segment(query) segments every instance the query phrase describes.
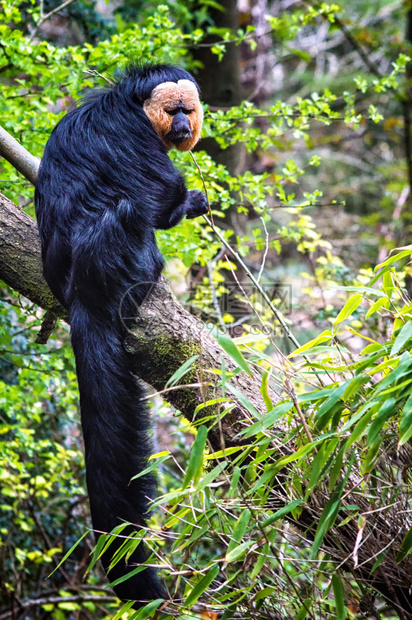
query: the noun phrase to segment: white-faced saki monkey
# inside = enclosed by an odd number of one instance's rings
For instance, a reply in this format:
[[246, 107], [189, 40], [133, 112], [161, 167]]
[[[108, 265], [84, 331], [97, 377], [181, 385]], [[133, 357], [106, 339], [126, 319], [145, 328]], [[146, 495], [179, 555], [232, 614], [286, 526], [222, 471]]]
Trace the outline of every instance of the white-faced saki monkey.
[[[191, 149], [200, 138], [203, 116], [197, 83], [184, 69], [164, 64], [128, 68], [120, 79], [107, 89], [94, 92], [57, 124], [47, 143], [39, 171], [35, 197], [36, 211], [41, 240], [44, 275], [54, 295], [69, 312], [80, 395], [81, 416], [85, 447], [86, 473], [93, 526], [96, 532], [109, 532], [124, 521], [135, 524], [135, 530], [146, 524], [149, 498], [154, 498], [156, 481], [150, 474], [130, 481], [146, 467], [151, 448], [149, 415], [141, 400], [145, 393], [130, 371], [129, 355], [122, 345], [124, 332], [120, 312], [130, 317], [161, 274], [164, 262], [155, 242], [154, 229], [169, 229], [184, 217], [193, 218], [207, 213], [207, 200], [201, 191], [187, 191], [184, 180], [167, 155], [172, 146], [182, 151]], [[166, 596], [155, 569], [148, 567], [118, 585], [115, 590], [120, 599], [141, 602]], [[109, 573], [112, 582], [131, 572], [149, 556], [141, 543], [125, 564], [123, 558]], [[112, 554], [125, 541], [119, 537], [119, 542], [111, 545], [103, 558], [104, 568], [108, 570]]]

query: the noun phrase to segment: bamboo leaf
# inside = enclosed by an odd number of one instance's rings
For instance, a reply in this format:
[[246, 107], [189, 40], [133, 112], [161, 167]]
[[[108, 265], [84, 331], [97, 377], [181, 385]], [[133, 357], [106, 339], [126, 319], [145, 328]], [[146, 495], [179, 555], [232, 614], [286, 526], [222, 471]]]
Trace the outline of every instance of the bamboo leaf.
[[355, 310], [356, 310], [363, 300], [362, 295], [358, 294], [354, 294], [348, 299], [339, 313], [334, 322], [335, 327], [352, 315]]
[[244, 555], [251, 546], [255, 544], [254, 540], [250, 540], [238, 545], [228, 553], [226, 554], [225, 559], [226, 562], [229, 563], [233, 562], [237, 560], [243, 555]]
[[299, 610], [297, 615], [296, 616], [296, 620], [306, 620], [306, 618], [310, 617], [310, 612], [312, 599], [311, 598], [307, 598], [303, 603]]
[[255, 598], [256, 601], [258, 601], [265, 598], [273, 593], [276, 589], [274, 586], [266, 586], [266, 587], [259, 591]]
[[215, 460], [219, 459], [226, 458], [229, 456], [245, 449], [245, 446], [235, 446], [233, 447], [229, 447], [222, 450], [205, 455], [205, 460]]
[[122, 606], [113, 618], [113, 620], [121, 620], [125, 613], [131, 608], [134, 603], [134, 601], [129, 601], [123, 605]]
[[341, 502], [341, 493], [335, 492], [325, 506], [320, 517], [310, 556], [314, 558], [319, 550], [323, 541], [325, 534], [332, 526], [338, 514]]
[[393, 255], [387, 259], [383, 262], [379, 264], [375, 267], [375, 271], [378, 271], [384, 267], [398, 261], [407, 256], [410, 256], [412, 252], [412, 246], [406, 246], [407, 248], [397, 254]]
[[194, 362], [198, 359], [199, 355], [194, 355], [184, 362], [175, 372], [169, 379], [166, 383], [164, 387], [169, 387], [177, 384], [180, 380], [190, 369]]
[[198, 492], [205, 488], [215, 480], [219, 476], [220, 476], [229, 463], [227, 462], [220, 462], [219, 464], [206, 474], [196, 487]]
[[399, 430], [399, 445], [403, 445], [411, 438], [412, 434], [412, 393], [407, 400], [403, 408], [400, 419]]
[[384, 425], [391, 416], [395, 414], [396, 410], [396, 398], [389, 398], [382, 406], [379, 411], [376, 417], [371, 424], [368, 432], [367, 439], [367, 445], [370, 446], [376, 441], [380, 432]]
[[170, 458], [170, 451], [164, 451], [163, 453], [159, 453], [156, 455], [152, 455], [149, 459], [149, 461], [153, 461], [145, 469], [134, 476], [131, 480], [135, 480], [140, 477], [144, 476], [159, 467], [159, 465]]
[[341, 497], [355, 459], [355, 453], [352, 453], [344, 479], [339, 483], [331, 497], [326, 504], [323, 510], [318, 523], [317, 529], [310, 553], [311, 558], [315, 557], [320, 548], [326, 532], [333, 526], [339, 511], [341, 503]]
[[262, 523], [262, 527], [266, 527], [270, 525], [274, 522], [290, 512], [292, 512], [304, 501], [301, 499], [296, 499], [291, 502], [286, 506], [283, 507], [277, 511]]
[[339, 576], [336, 572], [332, 577], [332, 586], [334, 594], [336, 609], [336, 620], [345, 620], [347, 617], [347, 609], [345, 605], [344, 590]]
[[196, 437], [192, 447], [188, 465], [182, 487], [186, 488], [192, 479], [195, 485], [200, 477], [203, 464], [204, 450], [206, 445], [207, 435], [207, 426], [199, 426]]
[[315, 415], [315, 420], [316, 428], [320, 430], [325, 427], [327, 423], [333, 416], [335, 412], [334, 407], [343, 396], [348, 386], [348, 382], [344, 382], [343, 384], [336, 388], [332, 394], [321, 406]]
[[55, 571], [61, 567], [61, 566], [85, 537], [87, 535], [88, 535], [89, 531], [86, 531], [70, 548], [60, 561], [58, 564], [54, 569], [48, 576], [49, 579], [52, 575], [53, 575]]
[[366, 320], [367, 319], [382, 308], [383, 308], [387, 309], [389, 305], [389, 299], [385, 297], [379, 299], [374, 303], [372, 305], [367, 312], [365, 316]]
[[397, 555], [396, 558], [397, 563], [399, 563], [403, 561], [412, 551], [412, 528], [410, 528], [403, 540]]
[[304, 352], [306, 352], [313, 348], [317, 345], [323, 342], [330, 341], [332, 338], [332, 332], [328, 330], [323, 332], [314, 339], [311, 340], [291, 353], [288, 357], [293, 357], [299, 355]]
[[273, 407], [273, 404], [268, 392], [269, 383], [269, 379], [270, 375], [268, 371], [264, 371], [262, 375], [262, 379], [260, 391], [263, 398], [266, 406], [269, 412]]
[[252, 376], [252, 373], [249, 367], [248, 363], [241, 352], [236, 346], [231, 338], [224, 335], [217, 338], [220, 345], [225, 351], [236, 363], [236, 364], [250, 376]]
[[370, 379], [369, 375], [363, 374], [358, 374], [351, 380], [347, 386], [342, 398], [345, 401], [353, 397]]
[[164, 599], [157, 599], [152, 601], [134, 613], [130, 618], [130, 620], [145, 620], [153, 615], [153, 613], [164, 601]]
[[185, 603], [186, 607], [191, 607], [199, 598], [203, 593], [209, 586], [217, 576], [219, 573], [219, 565], [213, 565], [211, 569], [207, 573], [194, 587], [191, 591], [186, 598]]
[[251, 515], [250, 509], [245, 509], [237, 521], [233, 529], [232, 536], [227, 549], [227, 554], [229, 554], [234, 548], [238, 546], [244, 535], [248, 526]]
[[272, 556], [269, 543], [266, 543], [257, 558], [254, 566], [252, 571], [250, 575], [250, 580], [253, 582], [259, 574], [263, 567], [268, 557]]
[[229, 383], [226, 386], [228, 390], [235, 396], [236, 400], [246, 408], [255, 418], [260, 419], [261, 415], [256, 409], [247, 397], [239, 390]]
[[239, 433], [238, 436], [242, 436], [247, 438], [251, 437], [264, 430], [273, 426], [276, 421], [281, 418], [294, 407], [293, 402], [289, 402], [281, 403], [277, 405], [270, 411], [266, 414], [262, 416], [260, 420], [251, 425]]
[[397, 336], [391, 350], [390, 355], [395, 356], [406, 344], [412, 337], [412, 321], [408, 321], [408, 322], [404, 324]]

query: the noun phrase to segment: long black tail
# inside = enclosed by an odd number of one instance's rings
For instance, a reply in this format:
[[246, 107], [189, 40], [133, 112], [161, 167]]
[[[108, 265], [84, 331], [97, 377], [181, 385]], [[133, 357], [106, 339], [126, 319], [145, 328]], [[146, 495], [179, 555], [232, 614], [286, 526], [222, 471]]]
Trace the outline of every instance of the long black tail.
[[[121, 332], [115, 322], [99, 322], [77, 299], [71, 307], [71, 328], [72, 344], [75, 354], [80, 395], [81, 414], [85, 448], [87, 482], [93, 526], [97, 532], [109, 532], [123, 521], [132, 522], [136, 527], [123, 530], [122, 536], [146, 524], [148, 504], [155, 491], [155, 478], [149, 474], [130, 482], [132, 477], [146, 468], [151, 445], [149, 434], [150, 425], [148, 412], [141, 400], [143, 390], [129, 370], [128, 355], [122, 345]], [[148, 601], [166, 596], [154, 569], [147, 568], [113, 588], [121, 600]], [[109, 577], [112, 582], [130, 572], [148, 558], [148, 552], [141, 543], [128, 560], [127, 566], [123, 559], [110, 570]], [[125, 540], [120, 537], [118, 542], [112, 543], [103, 558], [104, 569], [108, 570], [111, 557]]]

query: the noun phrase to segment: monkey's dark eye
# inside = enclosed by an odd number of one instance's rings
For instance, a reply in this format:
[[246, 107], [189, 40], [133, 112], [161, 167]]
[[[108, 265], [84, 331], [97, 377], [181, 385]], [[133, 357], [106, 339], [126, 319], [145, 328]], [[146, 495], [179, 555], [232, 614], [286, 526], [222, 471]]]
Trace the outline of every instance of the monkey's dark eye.
[[185, 107], [179, 106], [177, 108], [170, 110], [165, 110], [166, 113], [171, 116], [174, 116], [179, 113], [184, 113], [182, 114], [188, 115], [192, 113], [193, 111], [194, 110], [183, 108]]

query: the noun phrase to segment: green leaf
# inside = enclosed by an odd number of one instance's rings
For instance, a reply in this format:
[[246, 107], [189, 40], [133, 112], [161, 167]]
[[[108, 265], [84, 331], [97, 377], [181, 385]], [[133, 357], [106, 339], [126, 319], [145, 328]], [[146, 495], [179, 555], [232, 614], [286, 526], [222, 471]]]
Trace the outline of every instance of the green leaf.
[[403, 540], [402, 542], [399, 550], [396, 557], [396, 560], [398, 564], [404, 560], [412, 551], [412, 528], [410, 528]]
[[312, 465], [310, 477], [307, 485], [306, 492], [306, 500], [312, 490], [316, 485], [319, 479], [323, 466], [328, 458], [329, 456], [326, 452], [326, 441], [320, 447], [317, 454], [313, 460]]
[[319, 550], [323, 541], [326, 532], [333, 526], [340, 508], [341, 500], [341, 492], [339, 493], [335, 492], [327, 503], [322, 512], [319, 521], [316, 533], [312, 547], [310, 557], [314, 558]]
[[247, 438], [251, 437], [262, 431], [272, 427], [275, 422], [281, 418], [293, 408], [293, 402], [290, 401], [285, 403], [281, 403], [277, 405], [270, 411], [262, 416], [260, 420], [249, 426], [244, 430], [239, 433], [238, 436], [243, 436]]
[[275, 474], [279, 472], [284, 466], [294, 461], [298, 461], [303, 458], [312, 451], [318, 442], [315, 441], [307, 444], [298, 449], [297, 451], [292, 454], [285, 457], [282, 457], [275, 462], [272, 469], [272, 473]]
[[269, 517], [262, 523], [262, 527], [266, 527], [270, 525], [274, 522], [290, 512], [293, 512], [298, 506], [302, 504], [303, 500], [301, 499], [297, 499], [292, 501], [288, 504], [277, 511]]
[[353, 465], [355, 458], [355, 453], [352, 453], [350, 461], [344, 478], [337, 486], [331, 497], [326, 504], [321, 514], [310, 553], [310, 557], [314, 558], [320, 549], [322, 542], [326, 533], [333, 525], [339, 512], [343, 491]]
[[335, 327], [352, 315], [355, 310], [356, 310], [363, 300], [362, 295], [358, 294], [354, 294], [348, 299], [336, 318], [334, 322]]
[[376, 417], [371, 424], [368, 432], [367, 439], [367, 445], [370, 446], [377, 440], [379, 433], [389, 418], [396, 413], [396, 404], [397, 402], [395, 398], [389, 398], [382, 406], [379, 411]]
[[189, 607], [193, 606], [209, 586], [212, 583], [219, 573], [219, 565], [213, 565], [211, 569], [207, 573], [191, 591], [186, 598], [185, 603], [186, 606]]
[[205, 460], [216, 460], [220, 459], [225, 458], [240, 451], [244, 451], [245, 447], [244, 445], [242, 446], [237, 446], [226, 448], [225, 449], [210, 453], [205, 456]]
[[335, 459], [335, 462], [332, 467], [330, 472], [329, 479], [328, 488], [330, 493], [331, 493], [336, 484], [337, 481], [342, 470], [343, 457], [344, 457], [346, 450], [346, 441], [344, 441]]
[[239, 390], [229, 383], [226, 386], [228, 390], [235, 396], [236, 400], [238, 400], [240, 404], [244, 406], [255, 418], [260, 419], [261, 415], [247, 397]]
[[307, 598], [303, 603], [299, 610], [297, 615], [296, 616], [296, 620], [305, 620], [309, 617], [311, 617], [310, 611], [311, 607], [312, 600], [311, 598]]
[[70, 548], [60, 561], [56, 567], [54, 569], [48, 576], [48, 578], [49, 578], [53, 575], [55, 571], [61, 567], [61, 566], [71, 554], [74, 550], [81, 542], [89, 532], [90, 531], [86, 531]]
[[165, 385], [165, 387], [169, 387], [177, 384], [184, 375], [189, 371], [191, 367], [194, 363], [199, 357], [199, 355], [194, 355], [191, 357], [182, 364], [168, 380]]
[[131, 616], [130, 620], [145, 620], [150, 617], [153, 616], [153, 612], [158, 609], [158, 608], [164, 601], [164, 599], [155, 599], [140, 609]]
[[379, 409], [380, 403], [374, 403], [371, 407], [369, 411], [364, 415], [356, 425], [349, 438], [346, 444], [346, 450], [363, 436], [370, 421], [375, 412]]
[[273, 408], [273, 404], [268, 392], [269, 383], [269, 379], [270, 375], [268, 371], [264, 371], [262, 374], [262, 379], [260, 391], [263, 398], [266, 406], [269, 412]]
[[387, 259], [383, 262], [379, 264], [375, 267], [375, 271], [378, 271], [384, 267], [393, 264], [393, 263], [398, 261], [405, 257], [410, 256], [412, 253], [412, 247], [402, 251], [397, 254], [393, 255]]
[[196, 488], [197, 492], [199, 492], [213, 482], [217, 477], [221, 475], [224, 470], [228, 465], [228, 462], [221, 462], [210, 471], [201, 479]]
[[274, 592], [277, 590], [274, 586], [266, 586], [256, 594], [255, 600], [258, 601], [265, 598], [269, 596]]
[[189, 483], [193, 480], [194, 484], [196, 484], [200, 477], [203, 465], [204, 450], [206, 445], [207, 435], [208, 430], [206, 426], [200, 426], [197, 431], [197, 434], [191, 450], [189, 461], [183, 483], [183, 488], [187, 487]]
[[374, 302], [367, 312], [365, 316], [366, 320], [367, 319], [382, 308], [386, 308], [385, 309], [389, 307], [390, 300], [386, 297], [378, 299], [375, 303]]
[[250, 376], [252, 376], [252, 373], [247, 362], [244, 357], [240, 351], [236, 346], [231, 338], [227, 336], [219, 336], [217, 339], [220, 345], [225, 351], [236, 363], [236, 364]]
[[121, 620], [125, 613], [131, 608], [134, 603], [134, 601], [128, 601], [128, 602], [121, 606], [121, 607], [114, 617], [113, 616], [113, 620]]
[[362, 473], [364, 474], [371, 473], [374, 467], [379, 451], [382, 442], [382, 438], [377, 437], [379, 438], [373, 442], [370, 446], [363, 463], [362, 468]]
[[249, 540], [237, 546], [228, 553], [226, 554], [225, 559], [226, 562], [229, 563], [233, 562], [237, 560], [243, 555], [244, 555], [251, 546], [255, 544], [255, 541], [251, 540]]
[[227, 555], [236, 547], [237, 547], [246, 531], [251, 515], [250, 509], [245, 509], [237, 521], [233, 529], [232, 535], [227, 550]]
[[351, 380], [347, 386], [342, 399], [345, 401], [351, 399], [366, 383], [370, 381], [369, 375], [365, 374], [358, 374]]
[[395, 356], [406, 344], [412, 337], [412, 321], [408, 321], [408, 322], [404, 324], [397, 336], [391, 350], [390, 355]]
[[304, 352], [306, 352], [313, 348], [317, 345], [323, 342], [330, 341], [332, 338], [332, 334], [328, 329], [317, 336], [317, 337], [311, 340], [291, 353], [288, 357], [293, 357], [299, 355]]
[[345, 605], [344, 590], [340, 578], [336, 572], [332, 577], [332, 586], [334, 594], [336, 609], [336, 620], [345, 620], [347, 616], [347, 609]]
[[[335, 406], [338, 402], [343, 396], [348, 386], [348, 382], [344, 381], [339, 387], [336, 387], [332, 394], [321, 406], [315, 415], [315, 420], [317, 430], [322, 430], [335, 413]], [[343, 401], [341, 404], [343, 405]]]
[[387, 554], [388, 550], [388, 549], [378, 554], [377, 558], [373, 565], [371, 569], [370, 574], [373, 575], [373, 574], [381, 564], [384, 560]]
[[144, 564], [143, 564], [141, 565], [140, 565], [134, 569], [115, 580], [110, 582], [110, 587], [114, 587], [125, 581], [126, 581], [137, 574], [145, 570], [146, 568]]
[[400, 417], [399, 430], [399, 445], [403, 445], [409, 440], [412, 435], [412, 393], [407, 400], [404, 406]]
[[148, 461], [153, 461], [146, 468], [134, 476], [131, 480], [135, 480], [140, 477], [144, 476], [148, 473], [158, 468], [160, 464], [164, 462], [170, 458], [170, 451], [164, 451], [163, 453], [159, 453], [159, 455], [152, 455]]

